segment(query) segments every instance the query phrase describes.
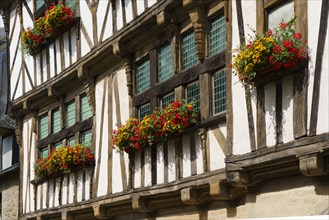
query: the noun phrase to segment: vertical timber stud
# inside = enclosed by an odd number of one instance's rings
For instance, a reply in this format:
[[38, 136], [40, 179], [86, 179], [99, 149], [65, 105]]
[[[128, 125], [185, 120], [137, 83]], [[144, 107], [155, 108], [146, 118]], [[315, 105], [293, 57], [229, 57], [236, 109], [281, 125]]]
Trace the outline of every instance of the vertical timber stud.
[[[227, 98], [226, 120], [227, 118], [227, 142], [229, 150], [229, 155], [232, 155], [233, 151], [233, 111], [232, 90], [232, 69], [228, 68], [226, 75], [226, 79], [227, 95], [226, 100]], [[228, 67], [232, 60], [232, 53], [230, 48], [232, 48], [232, 1], [230, 0], [226, 0], [225, 3], [224, 10], [226, 22], [226, 28], [227, 32], [226, 39], [227, 44], [225, 57], [226, 55], [226, 67], [227, 65]]]
[[[255, 133], [254, 122], [253, 116], [251, 103], [251, 99], [250, 95], [246, 94], [245, 97], [246, 100], [247, 114], [249, 129], [249, 133], [250, 145], [251, 151], [255, 151], [256, 149]], [[242, 11], [241, 0], [236, 0], [237, 15], [237, 19], [239, 28], [239, 32], [240, 44], [241, 44], [245, 43], [245, 39], [244, 24]], [[248, 91], [250, 88], [250, 86], [246, 85], [245, 87], [245, 91]], [[265, 127], [265, 116], [263, 122]], [[265, 129], [264, 131], [261, 131], [264, 133]]]
[[[293, 90], [293, 124], [294, 138], [296, 139], [305, 136], [307, 133], [307, 102], [308, 80], [308, 67], [306, 66], [301, 72], [294, 75]], [[300, 1], [294, 0], [295, 15], [296, 19], [295, 22], [296, 32], [300, 32], [304, 38], [304, 40], [307, 40], [307, 34], [308, 32], [307, 27], [308, 23], [307, 16], [307, 1]]]
[[[22, 118], [16, 118], [15, 121], [15, 132], [17, 143], [19, 147], [19, 152], [20, 164], [24, 164], [24, 151], [22, 143], [22, 133], [23, 125]], [[23, 168], [25, 168], [21, 165], [19, 169], [20, 169], [20, 176], [19, 183], [20, 181], [19, 191], [19, 195], [20, 199], [19, 200], [19, 214], [22, 215], [23, 213], [23, 173]]]
[[204, 5], [200, 2], [202, 1], [194, 0], [183, 0], [183, 7], [188, 10], [189, 16], [191, 21], [193, 25], [195, 37], [196, 49], [197, 56], [201, 63], [204, 61], [205, 57], [205, 47], [207, 28], [208, 23], [207, 20]]
[[92, 16], [93, 32], [94, 45], [97, 46], [99, 42], [98, 41], [98, 35], [97, 18], [97, 5], [95, 1], [97, 0], [92, 0], [90, 9]]
[[316, 135], [316, 133], [318, 118], [319, 99], [320, 91], [320, 84], [322, 67], [323, 55], [325, 47], [326, 35], [327, 30], [328, 26], [328, 8], [329, 2], [324, 0], [322, 2], [321, 14], [319, 32], [317, 49], [314, 76], [313, 94], [312, 99], [312, 103], [310, 123], [309, 135]]
[[113, 76], [111, 73], [108, 77], [108, 187], [107, 192], [108, 194], [112, 194], [112, 158], [113, 150], [112, 148], [113, 144], [112, 140], [113, 120], [113, 93], [112, 95], [113, 87]]

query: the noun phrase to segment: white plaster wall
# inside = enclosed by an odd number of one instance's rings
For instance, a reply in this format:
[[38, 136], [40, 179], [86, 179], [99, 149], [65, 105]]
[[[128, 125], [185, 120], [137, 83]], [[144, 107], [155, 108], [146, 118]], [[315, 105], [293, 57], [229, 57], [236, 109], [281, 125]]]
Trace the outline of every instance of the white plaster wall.
[[41, 53], [42, 53], [42, 67], [41, 67], [43, 72], [42, 73], [44, 82], [45, 82], [50, 79], [48, 77], [47, 62], [47, 49], [43, 49]]
[[145, 9], [144, 1], [137, 1], [137, 14], [140, 15]]
[[294, 140], [293, 127], [293, 76], [285, 77], [282, 81], [282, 95], [283, 93], [282, 100], [282, 135], [283, 143], [285, 143]]
[[[224, 158], [225, 160], [225, 155], [214, 134], [214, 130], [209, 130], [208, 133], [208, 139], [209, 148], [210, 162], [209, 167], [210, 165], [210, 171], [217, 170], [215, 169], [225, 168], [225, 163]], [[219, 129], [218, 127], [217, 129]]]
[[148, 7], [150, 7], [154, 5], [157, 1], [158, 0], [148, 0]]
[[56, 54], [56, 61], [57, 73], [55, 74], [59, 74], [62, 70], [61, 66], [61, 62], [60, 47], [60, 42], [58, 38], [55, 40]]
[[[108, 143], [107, 145], [108, 139], [108, 130], [105, 128], [108, 128], [108, 114], [107, 116], [108, 109], [107, 94], [108, 96], [107, 87], [107, 78], [101, 80], [96, 83], [95, 99], [96, 101], [96, 118], [95, 116], [96, 124], [96, 142], [95, 151], [96, 161], [100, 160], [100, 164], [96, 163], [95, 170], [99, 169], [100, 173], [98, 182], [102, 184], [98, 184], [97, 196], [105, 195], [107, 192], [107, 187], [108, 181], [107, 183], [108, 177], [107, 167]], [[104, 97], [104, 103], [102, 102]], [[103, 104], [104, 106], [104, 112], [103, 109]], [[100, 155], [100, 158], [97, 156]], [[102, 134], [102, 139], [101, 137]], [[96, 174], [95, 177], [96, 179]]]
[[276, 144], [276, 93], [276, 84], [277, 83], [274, 82], [267, 84], [264, 86], [265, 96], [265, 118], [266, 138], [266, 146], [270, 147], [271, 146], [275, 146]]
[[35, 56], [36, 68], [35, 70], [36, 74], [36, 84], [37, 86], [41, 84], [42, 83], [41, 72], [41, 66], [40, 68], [41, 62], [41, 58], [40, 54], [38, 54]]
[[91, 190], [90, 185], [91, 178], [91, 174], [93, 167], [89, 168], [86, 169], [85, 182], [85, 200], [89, 200], [90, 198], [90, 194]]
[[[55, 190], [54, 201], [54, 205], [55, 207], [59, 206], [59, 196], [60, 186], [61, 188], [60, 179], [62, 178], [57, 178], [53, 181], [55, 181]], [[31, 195], [33, 195], [32, 193]]]
[[46, 208], [47, 206], [46, 207], [47, 195], [48, 183], [46, 182], [45, 181], [42, 185], [42, 208]]
[[82, 199], [83, 189], [83, 171], [81, 170], [77, 172], [77, 178], [78, 176], [77, 183], [77, 202], [81, 202], [83, 198]]
[[[93, 34], [93, 28], [92, 17], [91, 12], [87, 4], [87, 1], [85, 0], [80, 0], [80, 8], [81, 20], [85, 27], [87, 32], [88, 33], [92, 43], [93, 41], [94, 43]], [[81, 44], [83, 49], [85, 47], [82, 45], [87, 45], [85, 44]], [[81, 31], [81, 36], [83, 35]], [[88, 53], [90, 51], [89, 49]]]
[[182, 144], [183, 162], [183, 168], [182, 166], [183, 172], [183, 177], [186, 177], [191, 176], [191, 160], [190, 143], [190, 137], [188, 133], [187, 135], [183, 135], [182, 140]]
[[126, 18], [126, 22], [128, 23], [133, 20], [133, 13], [132, 4], [132, 0], [125, 0], [125, 6]]
[[164, 144], [162, 143], [158, 143], [156, 147], [157, 147], [157, 184], [165, 183], [164, 182]]
[[195, 136], [195, 142], [196, 156], [197, 172], [197, 174], [199, 174], [203, 173], [203, 159], [202, 146], [200, 136], [197, 134], [193, 135]]
[[[108, 20], [112, 21], [112, 16], [111, 7], [110, 1], [99, 1], [98, 7], [97, 10], [97, 22], [98, 30], [97, 28], [98, 34], [99, 38], [100, 37], [104, 22], [107, 26]], [[107, 7], [108, 9], [109, 7], [109, 12], [107, 16], [107, 18], [105, 18], [106, 14]], [[98, 40], [101, 42], [109, 36], [107, 36], [104, 38]], [[106, 34], [106, 31], [103, 33]]]
[[151, 149], [150, 147], [146, 147], [144, 153], [145, 155], [144, 160], [145, 158], [144, 165], [144, 186], [151, 186], [152, 184], [152, 177], [151, 160]]
[[122, 12], [123, 8], [122, 10], [121, 0], [116, 0], [116, 9], [117, 15], [116, 13], [117, 21], [117, 30], [120, 30], [123, 26], [123, 10]]
[[67, 179], [67, 175], [65, 175], [63, 179], [62, 192], [62, 205], [68, 204], [67, 203], [67, 199], [68, 199], [67, 195], [68, 189]]
[[28, 139], [28, 132], [30, 127], [30, 123], [29, 121], [25, 121], [24, 123], [23, 121], [23, 129], [22, 134], [23, 132], [22, 139], [23, 158], [23, 163], [21, 161], [21, 167], [22, 165], [23, 164], [23, 173], [22, 178], [23, 176], [23, 180], [22, 193], [21, 191], [23, 202], [23, 210], [24, 214], [27, 207], [27, 196], [26, 192], [28, 188], [28, 185], [27, 178], [29, 170], [28, 157], [28, 146], [29, 148]]
[[[329, 66], [328, 68], [329, 55], [328, 57], [329, 50], [328, 46], [329, 42], [329, 32], [327, 27], [327, 29], [326, 38], [323, 57], [322, 68], [321, 78], [320, 85], [319, 106], [318, 112], [317, 133], [318, 134], [325, 133], [329, 131]], [[329, 18], [327, 22], [328, 24], [329, 22]]]
[[134, 183], [134, 187], [136, 188], [141, 187], [141, 154], [140, 152], [136, 152], [135, 155], [135, 170]]
[[36, 209], [38, 210], [41, 209], [42, 205], [41, 195], [42, 185], [43, 184], [39, 184], [37, 187], [37, 205]]
[[52, 179], [48, 181], [49, 193], [48, 192], [49, 197], [47, 198], [49, 198], [48, 203], [49, 201], [49, 206], [50, 208], [54, 206], [54, 196], [55, 198], [54, 191], [54, 181], [56, 180]]
[[[320, 21], [320, 17], [321, 5], [322, 1], [317, 0], [313, 0], [312, 4], [308, 4], [307, 9], [308, 7], [308, 34], [309, 58], [309, 62], [308, 66], [309, 70], [309, 74], [308, 95], [307, 99], [308, 101], [308, 108], [307, 119], [308, 117], [307, 126], [308, 130], [309, 130], [310, 124], [310, 120], [312, 104], [313, 86], [314, 80], [314, 76], [315, 64], [317, 47], [318, 41], [318, 37]], [[326, 63], [328, 62], [324, 62], [324, 64]]]
[[54, 49], [55, 43], [51, 43], [53, 44], [49, 45], [49, 57], [50, 73], [50, 78], [54, 77], [56, 73], [55, 70], [55, 51]]
[[[29, 15], [26, 7], [23, 3], [22, 11], [23, 21], [23, 27], [25, 31], [28, 27], [33, 27], [33, 22], [31, 17]], [[33, 8], [33, 4], [32, 0], [26, 0], [26, 2], [29, 8], [31, 9]]]
[[176, 167], [175, 160], [176, 150], [174, 142], [174, 140], [169, 140], [167, 144], [168, 148], [168, 182], [171, 182], [176, 180]]
[[[243, 86], [238, 82], [238, 78], [236, 76], [232, 76], [232, 89], [233, 111], [233, 154], [242, 154], [250, 152], [249, 128], [248, 126], [247, 111], [245, 97], [245, 92]], [[232, 2], [232, 45], [234, 49], [240, 44], [239, 40], [236, 7], [236, 1], [234, 0]], [[255, 11], [255, 3], [252, 1], [242, 1], [243, 12], [250, 11]], [[253, 16], [252, 14], [248, 15], [249, 16], [244, 15], [245, 23], [253, 21], [250, 25], [253, 25], [254, 21], [252, 20]], [[245, 28], [246, 34], [247, 32], [247, 28]]]
[[72, 63], [75, 63], [77, 60], [77, 47], [76, 36], [75, 27], [73, 27], [69, 30], [70, 32], [70, 34], [71, 38], [70, 36], [71, 48], [71, 57]]
[[[69, 67], [70, 65], [70, 40], [69, 35], [68, 33], [70, 32], [66, 32], [63, 34], [64, 50], [64, 60], [65, 68]], [[90, 32], [88, 33], [93, 33], [91, 32]]]

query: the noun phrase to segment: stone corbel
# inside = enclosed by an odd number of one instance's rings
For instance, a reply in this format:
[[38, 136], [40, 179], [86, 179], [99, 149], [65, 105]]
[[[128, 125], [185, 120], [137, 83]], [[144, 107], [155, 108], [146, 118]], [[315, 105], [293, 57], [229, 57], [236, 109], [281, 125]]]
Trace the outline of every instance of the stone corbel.
[[52, 97], [58, 99], [60, 95], [59, 92], [58, 88], [57, 90], [53, 85], [48, 85], [47, 87], [47, 91], [48, 97]]
[[205, 8], [201, 1], [195, 0], [183, 0], [183, 6], [188, 10], [189, 16], [193, 26], [194, 30], [195, 37], [196, 51], [198, 59], [202, 62], [204, 61], [205, 57], [205, 45], [206, 40], [207, 26], [208, 24], [206, 15]]
[[26, 99], [23, 101], [23, 109], [28, 111], [32, 111], [33, 109], [33, 104], [30, 100]]
[[245, 196], [246, 194], [246, 188], [244, 187], [234, 187], [229, 184], [229, 183], [221, 181], [216, 181], [218, 182], [210, 182], [209, 185], [209, 192], [211, 197], [217, 200], [229, 200]]
[[199, 197], [197, 190], [192, 188], [185, 188], [180, 191], [181, 195], [181, 199], [184, 204], [189, 205], [196, 205], [200, 204]]
[[82, 79], [85, 87], [85, 91], [87, 96], [89, 105], [94, 116], [95, 114], [95, 81], [94, 77], [90, 76], [88, 70], [82, 66], [78, 67], [78, 78]]
[[150, 212], [150, 211], [147, 206], [144, 199], [141, 197], [137, 195], [133, 195], [132, 198], [132, 209], [136, 212]]
[[324, 175], [329, 171], [326, 171], [324, 163], [324, 158], [322, 155], [316, 154], [312, 154], [314, 155], [307, 155], [299, 158], [299, 165], [300, 171], [303, 175], [308, 176], [319, 176]]
[[93, 206], [94, 216], [98, 219], [107, 219], [106, 212], [105, 208], [103, 207], [101, 207], [101, 205], [97, 203], [94, 203]]
[[227, 182], [231, 184], [233, 186], [239, 188], [243, 188], [249, 185], [250, 182], [248, 173], [244, 173], [240, 171], [229, 171], [227, 174]]

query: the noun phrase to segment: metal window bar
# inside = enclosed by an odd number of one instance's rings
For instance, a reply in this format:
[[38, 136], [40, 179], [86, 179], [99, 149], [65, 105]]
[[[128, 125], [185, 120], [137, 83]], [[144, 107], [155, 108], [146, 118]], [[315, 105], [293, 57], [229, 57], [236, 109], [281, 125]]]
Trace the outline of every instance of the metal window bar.
[[183, 69], [187, 69], [197, 64], [198, 62], [198, 60], [196, 54], [195, 38], [193, 30], [189, 30], [183, 37], [182, 44], [182, 61]]
[[199, 111], [200, 111], [200, 90], [199, 83], [198, 81], [188, 85], [186, 88], [186, 99], [188, 103], [195, 101], [196, 106], [196, 110]]
[[224, 70], [220, 70], [214, 74], [213, 78], [214, 98], [213, 96], [214, 102], [214, 113], [216, 114], [222, 112], [226, 110], [226, 73]]
[[209, 43], [209, 54], [210, 56], [219, 52], [225, 49], [226, 45], [226, 23], [224, 15], [224, 13], [222, 12], [211, 20], [210, 24]]
[[160, 82], [164, 81], [169, 78], [174, 74], [173, 68], [172, 53], [172, 49], [170, 44], [164, 46], [158, 50], [158, 81]]
[[142, 92], [150, 88], [150, 64], [149, 60], [148, 60], [144, 62], [137, 67], [136, 75], [137, 87], [137, 93], [138, 93]]

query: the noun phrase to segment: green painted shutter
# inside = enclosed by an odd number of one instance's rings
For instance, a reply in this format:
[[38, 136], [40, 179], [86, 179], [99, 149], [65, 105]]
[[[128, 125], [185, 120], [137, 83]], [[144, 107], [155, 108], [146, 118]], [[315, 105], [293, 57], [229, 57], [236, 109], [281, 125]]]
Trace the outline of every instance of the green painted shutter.
[[81, 121], [85, 120], [91, 117], [92, 116], [92, 112], [88, 102], [88, 99], [86, 95], [82, 95], [80, 99], [80, 103], [81, 109], [80, 114], [81, 112]]
[[214, 74], [214, 114], [222, 112], [226, 110], [226, 74], [224, 70], [220, 70]]
[[35, 11], [36, 11], [42, 7], [45, 3], [45, 0], [35, 0]]
[[49, 132], [48, 131], [48, 115], [46, 114], [42, 116], [39, 119], [39, 138], [42, 139], [48, 136]]
[[158, 75], [159, 77], [158, 81], [161, 82], [171, 77], [174, 73], [173, 69], [172, 50], [171, 46], [170, 44], [163, 47], [158, 50]]
[[82, 143], [84, 146], [91, 147], [92, 139], [92, 131], [90, 130], [87, 131], [83, 133]]
[[62, 142], [58, 142], [60, 143], [56, 143], [54, 146], [54, 150], [55, 148], [56, 150], [61, 147], [62, 147]]
[[41, 158], [47, 158], [49, 153], [48, 148], [45, 148], [41, 150]]
[[75, 137], [71, 137], [68, 141], [67, 145], [70, 146], [74, 146], [76, 143]]
[[196, 55], [196, 51], [195, 38], [193, 30], [190, 31], [189, 31], [183, 36], [182, 47], [182, 59], [183, 69], [187, 69], [190, 68], [198, 63], [198, 60]]
[[59, 132], [61, 130], [60, 121], [60, 113], [59, 109], [55, 109], [57, 110], [53, 110], [52, 113], [52, 132], [55, 133]]
[[76, 120], [75, 122], [75, 110], [76, 110], [75, 106], [75, 102], [72, 102], [67, 105], [66, 114], [66, 126], [69, 127], [75, 124]]
[[136, 75], [136, 79], [137, 83], [136, 82], [137, 88], [137, 93], [143, 92], [149, 88], [150, 88], [150, 62], [151, 61], [147, 60], [137, 67]]

